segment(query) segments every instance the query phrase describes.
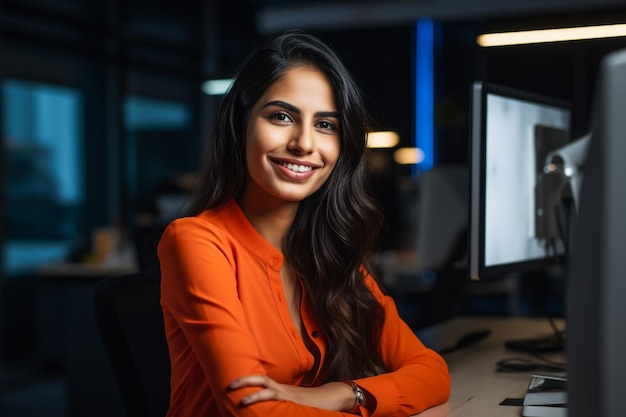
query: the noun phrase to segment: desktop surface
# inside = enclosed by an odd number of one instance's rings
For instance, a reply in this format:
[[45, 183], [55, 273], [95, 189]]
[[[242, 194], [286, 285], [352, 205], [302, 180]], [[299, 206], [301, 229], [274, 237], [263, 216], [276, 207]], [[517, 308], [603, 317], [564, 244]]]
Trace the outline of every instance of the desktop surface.
[[[439, 351], [453, 345], [464, 335], [483, 330], [491, 331], [486, 337], [462, 349], [452, 351], [443, 355], [448, 364], [452, 382], [451, 396], [447, 403], [421, 413], [418, 417], [520, 417], [522, 406], [499, 405], [507, 399], [523, 399], [532, 375], [539, 371], [533, 370], [514, 372], [496, 372], [498, 361], [513, 358], [525, 359], [534, 363], [543, 363], [531, 354], [513, 351], [505, 349], [505, 342], [511, 339], [540, 337], [550, 335], [553, 331], [547, 318], [506, 317], [478, 317], [462, 316], [417, 331], [417, 334], [425, 345]], [[545, 357], [558, 362], [564, 362], [564, 353], [545, 353]], [[563, 327], [563, 320], [557, 320], [558, 327]]]

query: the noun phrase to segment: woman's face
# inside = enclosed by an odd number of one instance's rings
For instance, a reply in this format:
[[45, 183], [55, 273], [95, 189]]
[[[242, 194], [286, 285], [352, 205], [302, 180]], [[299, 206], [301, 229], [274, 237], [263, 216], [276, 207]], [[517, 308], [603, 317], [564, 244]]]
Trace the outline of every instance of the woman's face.
[[332, 86], [323, 73], [311, 67], [298, 66], [290, 69], [264, 93], [252, 109], [246, 131], [246, 156], [248, 176], [244, 190], [244, 198], [250, 197], [249, 201], [257, 201], [267, 203], [271, 200], [279, 201], [298, 202], [313, 194], [327, 181], [338, 159], [340, 150], [340, 122]]

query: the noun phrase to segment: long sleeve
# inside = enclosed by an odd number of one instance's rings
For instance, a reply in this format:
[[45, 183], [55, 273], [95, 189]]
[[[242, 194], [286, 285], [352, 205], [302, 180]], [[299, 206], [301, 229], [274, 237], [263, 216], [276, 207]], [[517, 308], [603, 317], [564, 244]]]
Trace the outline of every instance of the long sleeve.
[[415, 334], [399, 316], [394, 301], [389, 297], [384, 295], [372, 278], [368, 277], [368, 285], [384, 308], [386, 317], [381, 337], [381, 350], [383, 362], [387, 365], [391, 372], [368, 378], [358, 380], [357, 383], [372, 394], [377, 399], [377, 406], [372, 416], [405, 416], [417, 414], [433, 406], [446, 402], [449, 396], [451, 383], [447, 365], [441, 356], [432, 350], [425, 347]]

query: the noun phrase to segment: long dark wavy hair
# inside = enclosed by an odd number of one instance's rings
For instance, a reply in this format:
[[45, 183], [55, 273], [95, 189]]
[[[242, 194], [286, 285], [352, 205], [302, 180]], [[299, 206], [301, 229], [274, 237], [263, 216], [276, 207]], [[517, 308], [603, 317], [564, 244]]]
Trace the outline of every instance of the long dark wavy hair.
[[382, 214], [369, 189], [366, 158], [366, 135], [371, 125], [363, 94], [337, 55], [325, 44], [313, 36], [297, 31], [291, 31], [278, 36], [266, 45], [255, 50], [243, 63], [237, 72], [234, 83], [221, 102], [200, 179], [200, 189], [192, 210], [194, 214], [219, 206], [241, 194], [246, 179], [245, 132], [251, 110], [266, 90], [289, 69], [298, 66], [307, 66], [323, 72], [333, 87], [340, 120], [341, 137], [339, 158], [327, 182], [315, 193], [300, 203], [294, 222], [287, 234], [283, 246], [284, 257], [302, 284], [308, 307], [318, 323], [327, 343], [327, 358], [321, 366], [320, 376], [315, 383], [353, 379], [377, 374], [385, 371], [378, 347], [385, 312], [364, 283], [365, 266], [374, 249], [382, 222]]

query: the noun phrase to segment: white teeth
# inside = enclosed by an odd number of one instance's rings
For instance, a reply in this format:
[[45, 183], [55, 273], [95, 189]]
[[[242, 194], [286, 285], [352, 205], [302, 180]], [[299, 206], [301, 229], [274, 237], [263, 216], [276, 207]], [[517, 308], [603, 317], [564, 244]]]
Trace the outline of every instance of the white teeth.
[[281, 165], [292, 171], [302, 173], [311, 171], [313, 168], [309, 166], [300, 165], [282, 162], [280, 162], [280, 166]]

